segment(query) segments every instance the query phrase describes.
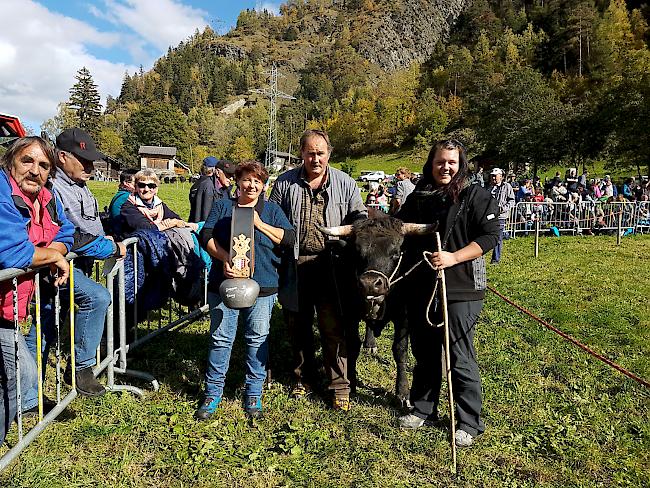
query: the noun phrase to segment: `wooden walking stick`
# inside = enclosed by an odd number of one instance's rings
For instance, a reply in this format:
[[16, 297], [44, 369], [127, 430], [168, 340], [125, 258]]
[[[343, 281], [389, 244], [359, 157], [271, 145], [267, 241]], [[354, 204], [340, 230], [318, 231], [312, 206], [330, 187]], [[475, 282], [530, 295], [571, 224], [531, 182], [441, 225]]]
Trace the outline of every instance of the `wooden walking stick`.
[[[449, 415], [450, 417], [450, 442], [452, 455], [453, 471], [454, 475], [457, 471], [457, 460], [455, 440], [455, 408], [452, 383], [450, 359], [449, 334], [449, 326], [447, 302], [447, 296], [445, 274], [444, 269], [439, 270], [437, 279], [440, 281], [440, 290], [443, 316], [444, 338], [445, 360], [446, 377], [448, 389]], [[436, 231], [436, 237], [438, 252], [442, 251], [442, 247], [441, 243], [440, 234]]]

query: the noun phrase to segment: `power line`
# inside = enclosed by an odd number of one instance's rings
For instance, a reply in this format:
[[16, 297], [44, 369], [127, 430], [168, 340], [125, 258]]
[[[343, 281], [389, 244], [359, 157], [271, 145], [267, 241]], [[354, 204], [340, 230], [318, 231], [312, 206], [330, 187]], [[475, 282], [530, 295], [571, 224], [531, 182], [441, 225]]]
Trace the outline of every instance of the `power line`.
[[269, 122], [267, 147], [264, 164], [268, 168], [272, 163], [274, 158], [278, 151], [277, 116], [277, 98], [292, 100], [296, 98], [278, 90], [278, 80], [279, 74], [275, 62], [269, 71], [265, 73], [269, 76], [270, 88], [264, 89], [255, 89], [251, 92], [262, 94], [268, 97], [270, 102], [269, 113]]

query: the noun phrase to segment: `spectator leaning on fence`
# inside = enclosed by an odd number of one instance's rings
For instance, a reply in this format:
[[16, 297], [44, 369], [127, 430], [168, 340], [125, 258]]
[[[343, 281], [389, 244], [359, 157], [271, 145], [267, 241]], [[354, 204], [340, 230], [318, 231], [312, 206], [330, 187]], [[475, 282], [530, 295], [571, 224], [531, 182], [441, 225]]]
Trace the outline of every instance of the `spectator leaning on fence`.
[[515, 197], [513, 189], [509, 183], [503, 181], [503, 171], [499, 168], [494, 168], [490, 174], [490, 184], [487, 189], [497, 202], [499, 211], [499, 236], [497, 244], [494, 248], [491, 259], [491, 263], [498, 263], [501, 258], [504, 231], [506, 222], [509, 217], [511, 209], [515, 206]]
[[195, 223], [186, 223], [157, 196], [160, 180], [152, 169], [143, 169], [135, 175], [136, 194], [130, 196], [121, 208], [121, 215], [124, 220], [124, 232], [128, 233], [142, 229], [163, 231], [168, 229], [189, 227], [192, 231], [197, 231], [199, 226]]
[[[16, 140], [0, 159], [0, 217], [3, 227], [0, 237], [0, 269], [36, 267], [47, 265], [58, 275], [53, 279], [56, 286], [63, 284], [68, 279], [69, 267], [64, 256], [73, 245], [73, 225], [66, 219], [62, 206], [45, 186], [50, 172], [56, 172], [54, 152], [50, 144], [39, 137], [24, 137]], [[4, 442], [5, 435], [16, 414], [17, 408], [16, 374], [14, 326], [14, 305], [11, 281], [0, 282], [0, 445]], [[27, 348], [23, 336], [19, 334], [17, 343], [22, 385], [35, 383], [37, 379], [36, 363]], [[23, 321], [28, 313], [28, 305], [33, 295], [34, 287], [34, 276], [23, 276], [18, 279], [18, 320]]]
[[[110, 295], [107, 289], [89, 277], [94, 260], [112, 257], [123, 257], [126, 252], [125, 246], [106, 237], [99, 215], [97, 202], [86, 184], [92, 175], [94, 161], [106, 158], [97, 149], [89, 134], [78, 128], [71, 128], [62, 132], [56, 139], [56, 160], [58, 171], [52, 175], [53, 194], [62, 203], [65, 217], [74, 225], [74, 242], [72, 250], [82, 257], [75, 260], [74, 279], [74, 300], [77, 310], [75, 321], [75, 380], [77, 393], [87, 396], [99, 396], [105, 394], [105, 389], [94, 376], [92, 368], [96, 363], [96, 350], [100, 342], [104, 329], [106, 313], [110, 303]], [[43, 321], [43, 353], [46, 357], [50, 347], [55, 341], [55, 314], [53, 298], [45, 299], [42, 307]], [[30, 349], [36, 356], [36, 331], [33, 325], [26, 340]], [[36, 388], [26, 394], [26, 408], [36, 405]], [[69, 293], [63, 292], [61, 296], [61, 314], [69, 308]], [[72, 383], [71, 362], [68, 362], [63, 378], [68, 384]]]
[[188, 221], [197, 223], [206, 221], [212, 209], [214, 202], [225, 197], [229, 197], [231, 186], [230, 178], [235, 174], [236, 165], [230, 161], [218, 160], [214, 157], [210, 156], [204, 159], [201, 171], [201, 176], [192, 186], [189, 193], [190, 207], [190, 213]]
[[[277, 252], [281, 247], [292, 251], [295, 241], [295, 232], [279, 205], [264, 200], [264, 186], [269, 174], [259, 162], [250, 162], [239, 165], [235, 174], [239, 195], [237, 199], [225, 198], [217, 200], [201, 232], [201, 242], [212, 257], [220, 261], [211, 267], [208, 284], [208, 299], [211, 323], [205, 393], [204, 401], [195, 413], [195, 419], [204, 420], [212, 416], [221, 400], [230, 357], [238, 326], [238, 316], [242, 316], [245, 326], [244, 334], [246, 346], [245, 412], [252, 417], [259, 417], [262, 412], [262, 391], [268, 356], [268, 338], [272, 311], [277, 298], [279, 258]], [[228, 308], [219, 294], [219, 287], [224, 279], [236, 277], [231, 267], [230, 248], [232, 215], [234, 206], [254, 207], [254, 241], [252, 251], [255, 258], [252, 279], [258, 283], [260, 290], [257, 300], [252, 306], [239, 310]]]
[[296, 230], [298, 238], [292, 254], [286, 256], [287, 279], [279, 292], [279, 298], [289, 330], [294, 356], [292, 366], [296, 381], [291, 396], [298, 397], [306, 395], [317, 376], [315, 357], [313, 329], [314, 311], [316, 311], [321, 338], [324, 365], [330, 390], [333, 394], [333, 409], [349, 411], [350, 376], [355, 371], [348, 371], [348, 362], [354, 364], [356, 358], [350, 357], [359, 350], [358, 323], [351, 323], [342, 312], [332, 264], [333, 257], [318, 226], [339, 226], [367, 216], [359, 190], [354, 180], [343, 172], [328, 165], [332, 149], [327, 133], [317, 130], [306, 130], [300, 138], [300, 152], [303, 161], [302, 165], [281, 175], [276, 182], [271, 193], [270, 200], [279, 204]]

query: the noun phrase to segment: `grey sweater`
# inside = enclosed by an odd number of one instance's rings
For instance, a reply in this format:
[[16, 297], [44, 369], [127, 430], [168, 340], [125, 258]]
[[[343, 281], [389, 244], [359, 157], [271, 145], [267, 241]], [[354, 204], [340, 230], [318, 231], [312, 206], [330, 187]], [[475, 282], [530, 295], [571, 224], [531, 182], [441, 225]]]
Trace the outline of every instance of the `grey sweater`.
[[[361, 198], [360, 192], [354, 180], [344, 172], [328, 166], [328, 180], [323, 190], [326, 196], [325, 226], [336, 226], [349, 223], [359, 218], [367, 218], [367, 211]], [[282, 174], [274, 184], [269, 200], [276, 203], [281, 207], [296, 230], [296, 235], [301, 235], [301, 220], [300, 222], [302, 196], [306, 183], [303, 177], [303, 167], [299, 166]], [[297, 239], [294, 246], [294, 256], [297, 260], [299, 253], [299, 243]]]

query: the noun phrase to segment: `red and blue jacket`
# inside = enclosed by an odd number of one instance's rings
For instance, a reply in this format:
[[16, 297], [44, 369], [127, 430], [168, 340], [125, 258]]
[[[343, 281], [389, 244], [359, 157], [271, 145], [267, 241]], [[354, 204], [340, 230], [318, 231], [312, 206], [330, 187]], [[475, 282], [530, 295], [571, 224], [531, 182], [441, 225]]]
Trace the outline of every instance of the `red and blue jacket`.
[[[42, 188], [37, 197], [43, 212], [42, 222], [38, 223], [33, 219], [35, 212], [33, 204], [20, 190], [14, 180], [4, 171], [0, 171], [0, 269], [13, 268], [26, 268], [31, 265], [35, 247], [46, 247], [55, 242], [63, 243], [68, 251], [72, 248], [74, 240], [74, 227], [66, 217], [62, 206], [47, 188]], [[27, 307], [34, 290], [33, 276], [21, 276], [18, 280], [18, 310], [19, 320], [23, 320], [27, 314]], [[13, 321], [13, 296], [11, 282], [0, 282], [0, 314], [3, 319]]]

